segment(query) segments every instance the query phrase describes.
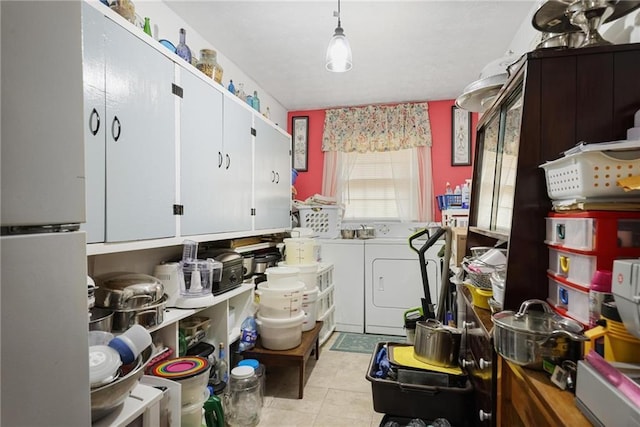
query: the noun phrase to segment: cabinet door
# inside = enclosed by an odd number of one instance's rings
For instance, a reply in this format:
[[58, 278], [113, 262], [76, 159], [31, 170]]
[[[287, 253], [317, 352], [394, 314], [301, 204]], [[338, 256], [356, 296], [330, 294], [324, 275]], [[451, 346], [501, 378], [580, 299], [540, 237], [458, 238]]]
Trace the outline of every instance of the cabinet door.
[[225, 97], [223, 103], [223, 151], [221, 155], [222, 162], [215, 165], [223, 171], [223, 180], [218, 191], [220, 199], [219, 208], [224, 211], [224, 215], [217, 227], [220, 232], [242, 231], [251, 230], [251, 212], [252, 202], [251, 198], [252, 178], [252, 153], [251, 149], [252, 141], [251, 131], [252, 123], [252, 112], [240, 104], [236, 100]]
[[115, 23], [107, 19], [105, 25], [106, 47], [106, 83], [107, 115], [105, 123], [107, 135], [106, 150], [106, 240], [110, 242], [168, 237], [175, 236], [175, 220], [173, 214], [173, 205], [175, 198], [175, 102], [171, 87], [174, 80], [174, 66], [173, 62]]
[[86, 3], [82, 3], [83, 78], [84, 90], [84, 133], [85, 155], [86, 223], [81, 226], [87, 232], [87, 243], [105, 242], [105, 219], [106, 207], [105, 198], [106, 160], [105, 145], [106, 131], [105, 68], [105, 45], [104, 28], [105, 16]]
[[85, 222], [85, 199], [82, 79], [82, 39], [80, 29], [81, 8], [79, 2], [4, 2], [0, 3], [2, 19], [1, 31], [2, 43], [2, 94], [0, 98], [2, 111], [0, 169], [2, 183], [0, 204], [2, 225], [36, 225], [78, 223]]
[[291, 208], [291, 160], [290, 137], [282, 133], [257, 116], [255, 126], [256, 131], [255, 146], [255, 161], [254, 165], [255, 181], [255, 191], [254, 196], [256, 212], [255, 223], [255, 229], [287, 228], [291, 226], [290, 214]]
[[224, 188], [221, 184], [223, 156], [222, 139], [222, 109], [223, 95], [216, 89], [188, 71], [181, 71], [181, 85], [183, 89], [183, 97], [181, 105], [180, 148], [181, 156], [180, 165], [180, 201], [184, 208], [184, 213], [181, 217], [181, 235], [187, 235], [215, 233], [227, 213], [222, 207], [223, 200], [221, 196]]

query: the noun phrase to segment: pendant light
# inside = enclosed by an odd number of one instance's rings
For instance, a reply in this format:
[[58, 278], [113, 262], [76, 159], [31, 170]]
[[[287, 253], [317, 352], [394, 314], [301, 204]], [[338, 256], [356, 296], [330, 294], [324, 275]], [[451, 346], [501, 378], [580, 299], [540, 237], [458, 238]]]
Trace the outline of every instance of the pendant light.
[[338, 0], [338, 11], [333, 14], [338, 17], [338, 25], [331, 40], [327, 49], [326, 58], [326, 70], [334, 72], [344, 72], [349, 71], [352, 67], [352, 52], [348, 41], [341, 26], [340, 15], [340, 0]]

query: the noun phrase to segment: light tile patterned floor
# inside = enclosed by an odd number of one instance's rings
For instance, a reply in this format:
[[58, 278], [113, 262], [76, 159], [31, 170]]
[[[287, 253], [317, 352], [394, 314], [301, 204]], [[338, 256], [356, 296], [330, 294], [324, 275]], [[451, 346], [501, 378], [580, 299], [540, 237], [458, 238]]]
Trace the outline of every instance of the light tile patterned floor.
[[384, 415], [374, 412], [371, 384], [365, 377], [372, 355], [344, 352], [330, 351], [331, 346], [339, 333], [335, 333], [321, 348], [319, 361], [311, 357], [308, 362], [306, 370], [306, 380], [303, 399], [297, 399], [298, 387], [297, 368], [283, 368], [277, 367], [267, 368], [266, 396], [258, 427], [335, 427], [339, 426], [360, 427], [378, 427]]

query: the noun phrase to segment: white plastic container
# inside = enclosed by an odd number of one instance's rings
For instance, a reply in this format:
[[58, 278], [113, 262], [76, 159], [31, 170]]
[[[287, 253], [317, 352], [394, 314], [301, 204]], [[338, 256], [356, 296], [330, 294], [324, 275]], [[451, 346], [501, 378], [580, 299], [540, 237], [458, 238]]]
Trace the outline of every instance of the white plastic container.
[[202, 393], [201, 400], [192, 403], [181, 407], [181, 416], [180, 423], [181, 427], [201, 427], [203, 419], [203, 406], [205, 402], [209, 399], [210, 393], [208, 389], [205, 387]]
[[305, 317], [304, 312], [300, 312], [297, 316], [285, 319], [278, 319], [263, 317], [259, 311], [256, 321], [258, 326], [262, 344], [266, 349], [275, 350], [286, 350], [297, 347], [301, 343], [302, 335], [302, 325]]
[[586, 325], [589, 325], [589, 295], [588, 288], [584, 288], [580, 286], [549, 277], [548, 300], [551, 304], [560, 309], [565, 310], [568, 316]]
[[288, 289], [297, 286], [299, 282], [299, 275], [300, 271], [297, 267], [285, 266], [280, 266], [276, 267], [271, 267], [266, 269], [265, 272], [267, 280], [267, 287], [275, 289]]
[[307, 264], [318, 262], [319, 258], [320, 245], [316, 239], [310, 238], [285, 238], [283, 240], [285, 247], [285, 259], [288, 265]]
[[545, 243], [570, 249], [583, 250], [587, 251], [595, 249], [595, 236], [596, 218], [578, 218], [552, 217], [546, 219], [546, 238]]
[[317, 286], [319, 263], [316, 262], [308, 264], [297, 264], [296, 266], [299, 270], [299, 280], [305, 283], [306, 290], [314, 290]]
[[302, 311], [303, 309], [305, 316], [302, 328], [303, 331], [308, 331], [314, 328], [317, 318], [317, 302], [319, 294], [319, 289], [320, 288], [316, 287], [312, 290], [308, 290], [303, 293]]
[[305, 288], [304, 282], [297, 282], [296, 286], [286, 289], [275, 289], [268, 287], [264, 282], [259, 284], [256, 293], [260, 314], [265, 317], [280, 319], [286, 319], [298, 316], [302, 309], [303, 295]]
[[549, 272], [557, 276], [563, 277], [570, 282], [584, 287], [588, 287], [595, 272], [597, 267], [597, 257], [593, 255], [580, 254], [549, 247]]
[[622, 187], [617, 186], [617, 179], [640, 174], [640, 150], [630, 151], [610, 152], [595, 151], [576, 153], [545, 163], [539, 167], [544, 168], [548, 195], [552, 199], [592, 198], [596, 197], [619, 198], [636, 197], [633, 191], [625, 192]]

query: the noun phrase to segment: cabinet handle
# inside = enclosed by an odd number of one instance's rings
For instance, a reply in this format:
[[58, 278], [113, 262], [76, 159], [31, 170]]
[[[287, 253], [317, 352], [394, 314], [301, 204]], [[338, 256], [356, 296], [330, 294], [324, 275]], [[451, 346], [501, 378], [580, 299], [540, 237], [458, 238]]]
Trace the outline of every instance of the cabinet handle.
[[222, 166], [223, 162], [223, 157], [221, 152], [219, 150], [218, 155], [218, 167], [220, 168]]
[[462, 359], [461, 362], [462, 367], [465, 368], [472, 367], [474, 366], [474, 362], [475, 361], [471, 360]]
[[479, 362], [479, 366], [481, 370], [483, 370], [491, 366], [491, 361], [488, 361], [483, 358], [480, 358]]
[[560, 256], [560, 260], [559, 258], [560, 264], [560, 268], [563, 274], [564, 272], [565, 276], [569, 271], [570, 267], [570, 258], [566, 256]]
[[227, 162], [226, 160], [226, 165], [225, 169], [227, 169], [228, 170], [230, 166], [230, 156], [227, 154], [225, 154], [226, 158]]
[[279, 182], [279, 172], [276, 172], [276, 179], [275, 183], [278, 184]]
[[[119, 119], [115, 115], [114, 118], [112, 122], [112, 126], [111, 130], [113, 139], [117, 142], [121, 134], [121, 125]], [[116, 135], [116, 131], [117, 129], [117, 134]], [[116, 127], [117, 124], [117, 128]]]
[[[95, 108], [94, 107], [90, 115], [89, 122], [89, 129], [94, 137], [97, 133], [100, 127], [100, 118], [99, 114]], [[94, 116], [96, 120], [95, 126], [96, 127], [92, 126], [94, 120]]]
[[383, 276], [380, 276], [378, 281], [379, 283], [378, 290], [380, 291], [384, 291], [384, 283]]
[[475, 322], [473, 321], [468, 321], [470, 322], [464, 321], [462, 323], [463, 328], [474, 328], [475, 326]]
[[562, 240], [566, 239], [565, 238], [565, 225], [563, 224], [557, 224], [556, 226], [556, 230], [558, 238]]
[[491, 412], [486, 412], [482, 410], [479, 410], [479, 417], [480, 421], [486, 421], [491, 420], [492, 416]]
[[271, 173], [271, 182], [275, 182], [275, 171], [272, 170]]

